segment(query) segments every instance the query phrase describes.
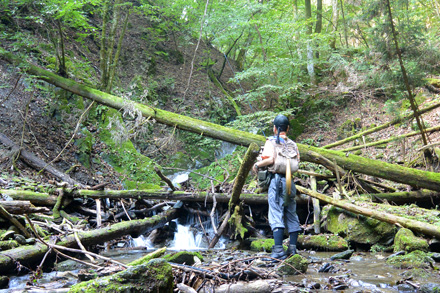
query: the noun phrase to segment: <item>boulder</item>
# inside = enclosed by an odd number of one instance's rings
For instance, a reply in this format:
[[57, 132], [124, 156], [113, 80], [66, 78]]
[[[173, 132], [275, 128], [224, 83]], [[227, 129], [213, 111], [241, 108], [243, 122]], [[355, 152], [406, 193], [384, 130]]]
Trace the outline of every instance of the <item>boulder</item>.
[[277, 270], [279, 274], [284, 275], [296, 275], [302, 273], [302, 274], [306, 272], [308, 267], [308, 263], [307, 259], [299, 255], [300, 254], [296, 254], [284, 261], [282, 265]]
[[69, 293], [92, 292], [109, 292], [113, 293], [128, 292], [169, 292], [169, 293], [173, 292], [173, 277], [171, 265], [162, 259], [154, 259], [145, 264], [130, 267], [123, 271], [112, 275], [80, 283], [72, 287], [69, 291]]
[[327, 216], [326, 227], [328, 231], [345, 238], [346, 240], [361, 244], [366, 244], [371, 245], [376, 244], [389, 245], [392, 241], [397, 231], [396, 227], [393, 225], [360, 215], [357, 215], [339, 208], [332, 206], [328, 211]]
[[396, 234], [394, 240], [394, 252], [402, 251], [411, 252], [416, 250], [427, 251], [428, 251], [429, 246], [428, 241], [422, 238], [416, 237], [412, 231], [408, 229], [404, 228], [401, 228]]
[[181, 251], [181, 252], [174, 253], [172, 254], [168, 254], [162, 257], [166, 260], [166, 261], [180, 264], [184, 264], [192, 266], [193, 265], [197, 262], [203, 261], [203, 259], [202, 255], [198, 252]]
[[398, 255], [391, 257], [387, 258], [386, 263], [396, 268], [404, 269], [417, 268], [428, 269], [433, 266], [434, 261], [428, 253], [421, 251], [417, 250], [412, 252], [405, 255]]

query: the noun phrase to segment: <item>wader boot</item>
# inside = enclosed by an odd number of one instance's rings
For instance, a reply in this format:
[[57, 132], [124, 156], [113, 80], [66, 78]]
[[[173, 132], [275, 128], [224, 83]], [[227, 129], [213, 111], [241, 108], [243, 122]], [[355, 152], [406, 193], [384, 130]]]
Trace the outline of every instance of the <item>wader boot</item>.
[[[272, 248], [272, 250], [271, 257], [274, 258], [281, 260], [283, 260], [287, 258], [287, 255], [282, 245], [274, 245]], [[275, 261], [274, 259], [273, 261]]]
[[286, 251], [287, 256], [290, 256], [288, 257], [295, 255], [296, 253], [296, 245], [291, 244], [288, 246], [287, 253]]

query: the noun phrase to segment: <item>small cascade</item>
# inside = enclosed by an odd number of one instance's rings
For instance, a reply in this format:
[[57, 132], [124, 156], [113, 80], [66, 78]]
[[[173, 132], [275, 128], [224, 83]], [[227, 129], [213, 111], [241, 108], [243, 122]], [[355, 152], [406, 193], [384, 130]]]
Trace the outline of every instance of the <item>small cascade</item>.
[[[212, 229], [211, 221], [205, 217], [200, 216], [204, 227], [205, 228], [201, 229], [199, 221], [195, 219], [195, 215], [188, 215], [187, 223], [183, 224], [179, 224], [178, 220], [174, 220], [177, 222], [177, 230], [174, 236], [170, 249], [175, 250], [192, 250], [207, 249], [209, 245], [208, 239], [206, 238], [212, 239], [215, 234], [213, 227]], [[215, 247], [217, 249], [224, 249], [227, 238], [221, 237]], [[204, 237], [204, 230], [208, 235]]]
[[221, 144], [220, 148], [215, 151], [215, 156], [217, 160], [224, 158], [227, 155], [232, 154], [235, 150], [237, 146], [238, 145], [227, 142], [224, 142], [224, 140]]
[[130, 247], [140, 247], [148, 249], [150, 249], [154, 248], [153, 244], [149, 238], [143, 235], [140, 235], [140, 236], [136, 238], [132, 238], [130, 242]]

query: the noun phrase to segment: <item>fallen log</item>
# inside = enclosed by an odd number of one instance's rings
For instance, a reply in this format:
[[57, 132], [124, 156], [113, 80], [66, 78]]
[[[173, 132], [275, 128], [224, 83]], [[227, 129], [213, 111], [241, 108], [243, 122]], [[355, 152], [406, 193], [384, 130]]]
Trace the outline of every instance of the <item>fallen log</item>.
[[440, 227], [431, 224], [418, 221], [391, 214], [384, 213], [379, 211], [367, 208], [357, 206], [345, 200], [336, 200], [323, 194], [310, 190], [300, 186], [297, 186], [297, 190], [302, 193], [306, 194], [323, 202], [336, 206], [351, 212], [373, 218], [377, 220], [385, 222], [407, 228], [415, 232], [421, 233], [430, 236], [440, 239]]
[[[45, 193], [41, 193], [25, 190], [2, 189], [0, 191], [0, 195], [6, 195], [10, 197], [15, 200], [29, 201], [33, 204], [39, 206], [54, 206], [57, 200], [57, 196]], [[68, 205], [72, 199], [66, 197], [63, 204]]]
[[[349, 142], [360, 138], [366, 135], [382, 130], [391, 126], [402, 122], [403, 121], [408, 120], [414, 118], [414, 112], [410, 112], [412, 113], [408, 115], [403, 117], [399, 117], [392, 120], [383, 124], [366, 130], [349, 137], [346, 138], [339, 141], [334, 142], [325, 146], [322, 147], [326, 149], [327, 149], [342, 145]], [[440, 102], [420, 110], [416, 112], [420, 115], [428, 112], [439, 107], [440, 107]]]
[[27, 164], [33, 168], [37, 170], [44, 170], [60, 180], [66, 182], [72, 186], [77, 186], [84, 187], [83, 185], [73, 179], [68, 175], [48, 164], [34, 155], [30, 152], [24, 149], [20, 149], [15, 143], [2, 133], [0, 133], [0, 142], [4, 145], [9, 148], [15, 153], [19, 152], [20, 158]]
[[[341, 151], [347, 152], [374, 146], [379, 145], [385, 144], [392, 141], [398, 140], [403, 138], [415, 136], [421, 134], [421, 132], [419, 131], [414, 131], [409, 133], [398, 136], [392, 137], [390, 138], [377, 141], [368, 143], [367, 144], [355, 146], [343, 149]], [[427, 133], [435, 132], [440, 130], [440, 126], [435, 126], [437, 127], [433, 127], [425, 129], [424, 132]]]
[[15, 214], [19, 215], [23, 214], [40, 213], [45, 213], [49, 212], [49, 209], [45, 207], [36, 207], [31, 204], [31, 202], [27, 201], [19, 201], [13, 200], [15, 201], [0, 201], [0, 205], [4, 207], [5, 210], [11, 214]]
[[[163, 226], [171, 220], [177, 217], [177, 210], [173, 208], [153, 217], [139, 220], [135, 220], [117, 223], [107, 227], [88, 231], [78, 232], [77, 235], [83, 245], [88, 245], [101, 243], [120, 237], [127, 235], [131, 235], [135, 236], [147, 233], [153, 230]], [[23, 246], [18, 248], [11, 249], [7, 251], [0, 252], [0, 274], [11, 273], [17, 269], [17, 263], [27, 266], [31, 266], [40, 262], [41, 259], [48, 250], [47, 246], [39, 242], [34, 245]], [[77, 241], [74, 235], [72, 234], [61, 238], [57, 245], [68, 247], [77, 247]]]
[[[264, 145], [265, 139], [263, 136], [233, 129], [166, 111], [161, 109], [148, 106], [105, 93], [78, 83], [72, 80], [64, 78], [26, 62], [1, 48], [0, 49], [0, 57], [13, 64], [17, 65], [24, 64], [27, 72], [34, 74], [37, 78], [81, 96], [95, 101], [99, 103], [119, 110], [124, 108], [128, 104], [141, 112], [143, 116], [153, 118], [158, 122], [174, 127], [240, 145], [247, 146], [254, 142], [260, 145]], [[303, 161], [312, 161], [311, 155], [308, 151], [313, 151], [325, 157], [331, 161], [336, 161], [337, 165], [345, 169], [410, 185], [414, 187], [440, 191], [440, 174], [404, 167], [362, 157], [342, 152], [309, 146], [297, 143]]]
[[440, 199], [440, 193], [435, 191], [425, 190], [417, 190], [419, 191], [400, 192], [384, 193], [380, 193], [364, 195], [361, 194], [360, 196], [366, 196], [371, 197], [374, 201], [379, 202], [388, 201], [386, 202], [397, 204], [404, 204], [409, 203], [434, 201]]

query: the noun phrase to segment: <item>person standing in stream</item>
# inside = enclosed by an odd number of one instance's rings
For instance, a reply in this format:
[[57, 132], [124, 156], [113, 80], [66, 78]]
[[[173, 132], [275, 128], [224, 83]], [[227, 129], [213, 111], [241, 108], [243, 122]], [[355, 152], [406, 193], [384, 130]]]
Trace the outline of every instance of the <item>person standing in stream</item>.
[[[289, 197], [287, 189], [286, 191], [286, 172], [282, 173], [274, 171], [275, 160], [277, 155], [276, 151], [278, 146], [288, 143], [296, 150], [297, 162], [299, 162], [299, 151], [295, 143], [286, 136], [289, 129], [289, 119], [283, 115], [277, 115], [273, 122], [273, 130], [274, 136], [268, 137], [265, 144], [263, 151], [258, 161], [253, 165], [253, 170], [256, 174], [260, 168], [267, 167], [270, 178], [270, 183], [268, 189], [269, 221], [270, 226], [273, 232], [274, 244], [271, 255], [272, 258], [283, 260], [289, 256], [296, 254], [296, 247], [298, 234], [301, 229], [299, 220], [296, 211], [296, 202], [294, 198], [296, 193], [296, 189], [295, 184], [288, 180], [287, 186], [291, 185]], [[282, 244], [285, 228], [290, 236], [290, 241], [287, 251], [285, 251]], [[290, 168], [288, 172], [290, 175]]]

